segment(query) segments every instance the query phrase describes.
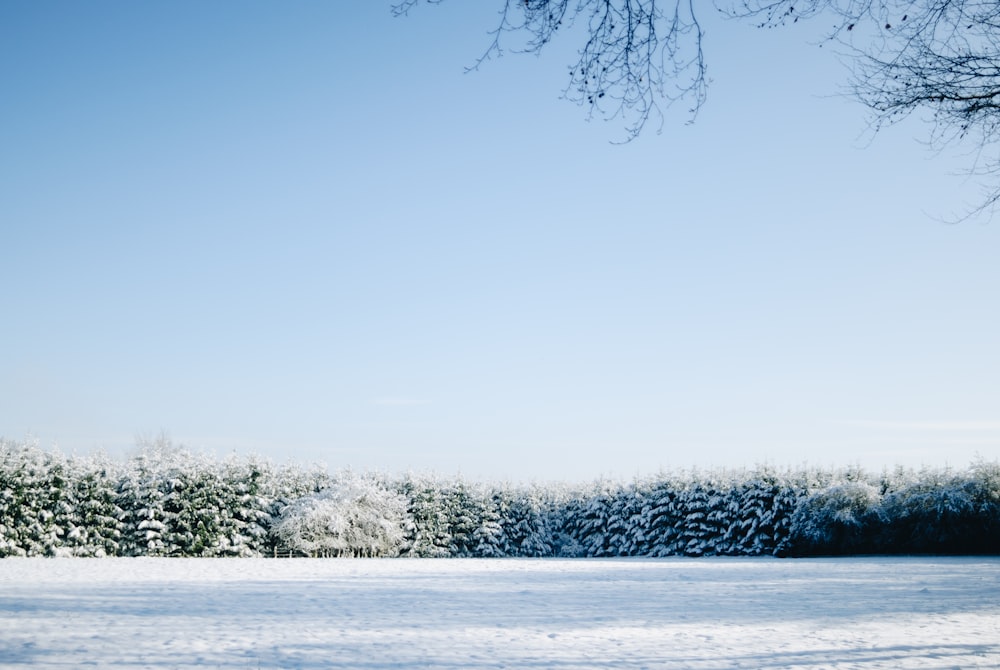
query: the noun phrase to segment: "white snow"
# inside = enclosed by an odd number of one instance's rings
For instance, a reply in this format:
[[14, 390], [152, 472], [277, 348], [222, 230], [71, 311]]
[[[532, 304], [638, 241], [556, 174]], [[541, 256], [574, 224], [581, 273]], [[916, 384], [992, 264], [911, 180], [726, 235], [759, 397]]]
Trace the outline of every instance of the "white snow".
[[67, 668], [71, 667], [272, 669], [485, 668], [683, 668], [702, 669], [755, 668], [1000, 668], [1000, 558], [872, 558], [815, 560], [727, 559], [516, 560], [512, 559], [103, 559], [5, 559], [0, 562], [0, 667]]

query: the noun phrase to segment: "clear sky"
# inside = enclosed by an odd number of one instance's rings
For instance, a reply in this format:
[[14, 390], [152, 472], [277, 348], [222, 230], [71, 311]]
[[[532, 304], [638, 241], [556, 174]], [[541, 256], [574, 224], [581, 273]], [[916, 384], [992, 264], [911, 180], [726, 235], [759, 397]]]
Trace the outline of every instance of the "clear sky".
[[971, 160], [958, 150], [934, 153], [920, 143], [928, 127], [915, 120], [870, 138], [864, 108], [839, 95], [847, 75], [831, 48], [815, 46], [824, 21], [777, 32], [716, 20], [706, 11], [710, 98], [693, 126], [680, 111], [624, 147], [620, 123], [585, 120], [585, 110], [559, 99], [575, 44], [560, 41], [541, 57], [511, 55], [466, 75], [462, 73], [487, 46], [499, 2], [445, 2], [394, 20], [387, 2], [13, 2], [0, 3], [0, 436], [78, 452], [127, 450], [139, 435], [167, 434], [193, 448], [395, 472], [413, 469], [491, 478], [576, 480], [653, 473], [661, 468], [754, 465], [967, 465], [974, 457], [1000, 458], [1000, 222], [943, 223], [981, 197], [979, 182], [956, 174]]

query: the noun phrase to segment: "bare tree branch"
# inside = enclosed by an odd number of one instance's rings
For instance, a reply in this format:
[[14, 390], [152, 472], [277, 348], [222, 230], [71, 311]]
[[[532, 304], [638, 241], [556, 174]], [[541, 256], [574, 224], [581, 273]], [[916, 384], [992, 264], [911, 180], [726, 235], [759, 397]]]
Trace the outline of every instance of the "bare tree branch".
[[[707, 88], [705, 63], [702, 47], [703, 32], [695, 14], [693, 0], [504, 0], [496, 28], [491, 33], [492, 41], [470, 69], [476, 69], [486, 61], [504, 54], [507, 40], [514, 35], [522, 38], [515, 51], [539, 54], [558, 34], [581, 26], [585, 39], [577, 60], [569, 68], [569, 81], [563, 92], [565, 98], [588, 108], [588, 118], [619, 119], [625, 124], [628, 140], [636, 138], [652, 118], [662, 129], [664, 108], [682, 100], [687, 101], [692, 120], [705, 100]], [[441, 0], [406, 0], [392, 7], [394, 15], [404, 15], [419, 3], [437, 4]]]
[[[978, 147], [970, 174], [985, 175], [1000, 183], [1000, 6], [997, 0], [716, 0], [715, 9], [732, 18], [747, 20], [760, 27], [773, 27], [823, 16], [834, 18], [828, 37], [852, 56], [850, 91], [872, 111], [875, 131], [920, 111], [930, 113], [930, 144], [938, 149], [955, 142], [972, 140]], [[522, 39], [515, 51], [539, 53], [561, 32], [580, 29], [584, 39], [577, 61], [571, 65], [564, 97], [588, 108], [588, 118], [618, 119], [625, 124], [628, 141], [638, 136], [652, 118], [662, 130], [665, 107], [686, 100], [692, 121], [706, 99], [706, 62], [702, 49], [703, 31], [696, 14], [694, 0], [504, 0], [490, 45], [470, 70], [505, 51], [507, 41], [515, 35]], [[405, 14], [421, 3], [438, 4], [443, 0], [403, 0], [391, 8], [395, 15]], [[995, 187], [979, 211], [1000, 205], [1000, 186]]]
[[[976, 147], [968, 174], [988, 177], [992, 183], [1000, 181], [1000, 17], [1000, 3], [992, 0], [787, 0], [747, 0], [729, 13], [733, 16], [758, 20], [758, 26], [774, 26], [826, 13], [837, 18], [829, 37], [852, 54], [850, 91], [873, 112], [872, 127], [876, 131], [919, 112], [927, 113], [931, 126], [928, 143], [937, 150], [964, 140]], [[1000, 186], [990, 187], [983, 202], [967, 214], [993, 213], [1000, 202]]]

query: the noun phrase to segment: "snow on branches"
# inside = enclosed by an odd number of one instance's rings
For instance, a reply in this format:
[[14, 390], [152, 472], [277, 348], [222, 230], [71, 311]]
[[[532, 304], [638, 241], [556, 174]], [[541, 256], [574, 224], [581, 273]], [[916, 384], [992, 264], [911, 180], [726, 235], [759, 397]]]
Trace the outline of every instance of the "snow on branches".
[[602, 481], [580, 487], [561, 484], [523, 486], [410, 474], [393, 477], [274, 465], [256, 458], [216, 460], [158, 440], [122, 463], [104, 456], [69, 457], [39, 449], [36, 444], [0, 440], [0, 556], [256, 556], [565, 557], [763, 555], [839, 555], [863, 553], [1000, 553], [1000, 464], [980, 461], [963, 470], [887, 471], [877, 475], [853, 469], [843, 470], [757, 468], [737, 471], [663, 473], [629, 483]]

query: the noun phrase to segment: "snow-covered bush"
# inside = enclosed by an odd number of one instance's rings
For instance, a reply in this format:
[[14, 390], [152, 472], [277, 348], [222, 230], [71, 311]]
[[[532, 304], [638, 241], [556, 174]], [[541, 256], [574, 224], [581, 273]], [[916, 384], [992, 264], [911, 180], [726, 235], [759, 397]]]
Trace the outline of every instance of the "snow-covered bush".
[[406, 512], [406, 501], [401, 495], [383, 486], [374, 479], [347, 472], [341, 474], [330, 488], [319, 493], [301, 498], [284, 508], [271, 530], [279, 543], [290, 550], [312, 556], [338, 556], [361, 557], [398, 556], [403, 540], [403, 528]]
[[988, 462], [980, 459], [969, 468], [969, 478], [973, 486], [973, 493], [977, 516], [980, 522], [977, 532], [978, 540], [974, 545], [970, 547], [970, 551], [977, 553], [1000, 554], [1000, 461]]
[[963, 473], [923, 470], [912, 483], [885, 496], [883, 504], [883, 514], [886, 520], [884, 543], [899, 551], [913, 553], [1000, 553], [1000, 464], [979, 462]]
[[797, 507], [792, 518], [791, 554], [801, 555], [862, 553], [876, 550], [875, 536], [881, 513], [880, 506], [881, 498], [879, 490], [868, 482], [854, 481], [835, 485], [804, 498]]

